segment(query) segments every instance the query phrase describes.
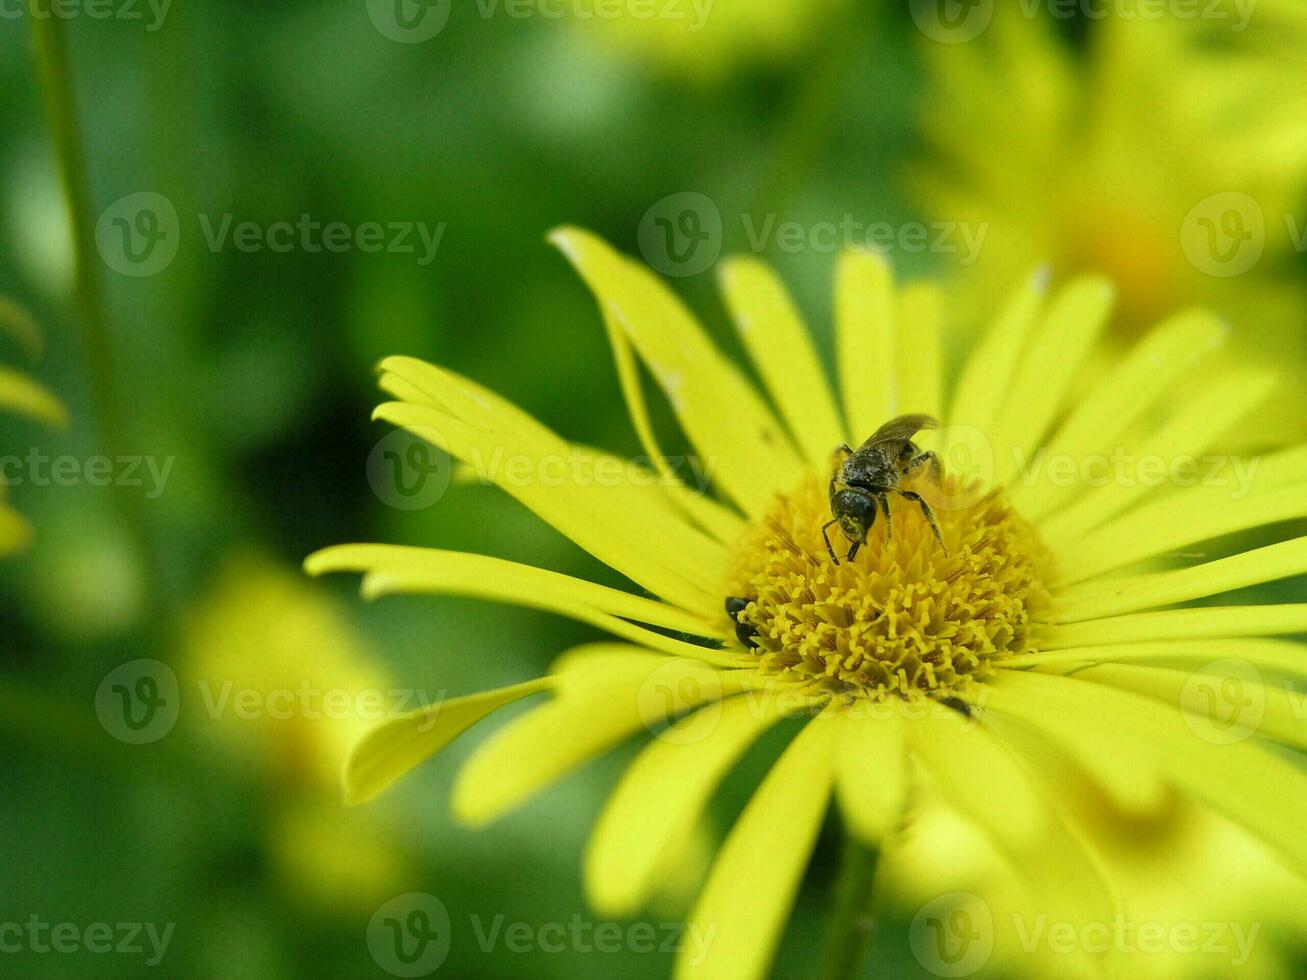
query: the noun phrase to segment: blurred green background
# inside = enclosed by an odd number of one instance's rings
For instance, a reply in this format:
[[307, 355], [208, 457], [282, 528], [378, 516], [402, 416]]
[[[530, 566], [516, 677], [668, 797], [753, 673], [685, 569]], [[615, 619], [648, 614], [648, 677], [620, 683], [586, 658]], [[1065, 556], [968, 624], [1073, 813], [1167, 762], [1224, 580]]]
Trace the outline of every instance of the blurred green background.
[[[464, 745], [364, 810], [342, 811], [331, 774], [359, 719], [248, 717], [213, 703], [228, 689], [360, 689], [432, 699], [535, 677], [560, 650], [599, 634], [547, 614], [450, 599], [359, 602], [350, 581], [308, 582], [297, 567], [309, 552], [332, 543], [371, 540], [481, 551], [620, 585], [618, 579], [497, 491], [457, 483], [418, 506], [387, 482], [385, 428], [371, 423], [373, 364], [393, 352], [434, 359], [502, 393], [578, 443], [637, 453], [593, 300], [543, 236], [561, 222], [588, 226], [638, 256], [645, 216], [670, 194], [701, 193], [725, 216], [724, 251], [750, 249], [740, 214], [811, 223], [852, 215], [897, 226], [930, 217], [904, 189], [922, 145], [916, 124], [926, 91], [923, 36], [904, 5], [778, 3], [756, 37], [730, 21], [754, 16], [723, 0], [702, 50], [618, 40], [581, 22], [457, 3], [440, 33], [420, 41], [385, 23], [385, 4], [217, 1], [107, 18], [76, 15], [65, 23], [88, 167], [91, 221], [111, 220], [128, 194], [159, 194], [176, 212], [175, 257], [152, 275], [124, 275], [107, 256], [91, 271], [103, 284], [111, 360], [97, 359], [80, 338], [70, 235], [32, 55], [31, 22], [16, 3], [0, 21], [0, 287], [44, 328], [45, 358], [25, 367], [69, 407], [65, 430], [3, 419], [0, 455], [143, 457], [142, 486], [93, 486], [88, 478], [38, 483], [29, 463], [9, 497], [37, 529], [33, 544], [0, 565], [1, 921], [147, 924], [172, 931], [160, 966], [143, 953], [21, 952], [0, 957], [3, 976], [361, 977], [386, 975], [368, 948], [369, 922], [386, 899], [413, 890], [437, 895], [451, 915], [452, 943], [441, 976], [665, 977], [670, 953], [479, 950], [474, 922], [593, 923], [579, 888], [579, 857], [589, 825], [629, 751], [585, 768], [491, 831], [468, 832], [447, 817], [449, 782]], [[297, 222], [303, 214], [318, 222], [419, 224], [442, 235], [432, 260], [397, 250], [211, 247], [205, 231], [223, 224]], [[141, 659], [163, 661], [180, 686], [175, 726], [143, 745], [112, 720], [114, 670]], [[821, 847], [782, 952], [777, 975], [795, 975], [817, 955], [838, 849], [834, 836]], [[767, 245], [828, 353], [831, 253], [816, 249], [787, 250]], [[675, 282], [723, 345], [735, 349], [710, 269]], [[763, 744], [718, 801], [723, 820], [742, 805], [769, 757]], [[914, 976], [900, 924], [884, 923], [877, 941], [889, 976]], [[894, 256], [903, 275], [954, 271], [959, 256], [910, 251]], [[1050, 25], [1073, 58], [1094, 26], [1081, 16]], [[650, 923], [680, 921], [692, 883], [674, 883]], [[106, 433], [93, 378], [110, 390], [124, 424]], [[0, 337], [5, 363], [22, 363], [21, 351]]]

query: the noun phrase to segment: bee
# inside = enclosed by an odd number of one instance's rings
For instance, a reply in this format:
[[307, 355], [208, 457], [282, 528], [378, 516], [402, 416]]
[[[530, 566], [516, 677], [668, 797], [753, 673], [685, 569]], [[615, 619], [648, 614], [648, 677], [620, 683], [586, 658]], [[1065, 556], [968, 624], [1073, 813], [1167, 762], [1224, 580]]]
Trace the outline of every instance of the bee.
[[829, 496], [832, 519], [822, 526], [823, 539], [834, 563], [841, 564], [826, 532], [835, 524], [851, 544], [845, 559], [852, 561], [866, 540], [880, 510], [885, 516], [887, 536], [891, 532], [889, 494], [893, 493], [918, 504], [938, 541], [947, 554], [932, 508], [918, 493], [900, 488], [902, 481], [922, 469], [936, 486], [942, 477], [942, 464], [934, 452], [921, 450], [911, 439], [919, 430], [939, 428], [939, 422], [927, 414], [898, 416], [882, 426], [855, 451], [845, 443], [836, 450], [845, 456], [829, 483]]

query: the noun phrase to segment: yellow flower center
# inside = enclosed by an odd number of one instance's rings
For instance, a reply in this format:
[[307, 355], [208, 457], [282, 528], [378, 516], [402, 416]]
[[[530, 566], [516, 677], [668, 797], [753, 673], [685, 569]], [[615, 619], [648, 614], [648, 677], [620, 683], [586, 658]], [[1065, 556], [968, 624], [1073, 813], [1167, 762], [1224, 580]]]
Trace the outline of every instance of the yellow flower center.
[[735, 556], [726, 603], [736, 634], [764, 672], [815, 683], [833, 692], [876, 700], [966, 697], [974, 685], [991, 676], [995, 666], [1030, 651], [1032, 624], [1049, 605], [1044, 581], [1048, 557], [1034, 528], [1011, 509], [999, 490], [982, 497], [946, 478], [942, 491], [916, 479], [904, 485], [932, 502], [947, 553], [937, 542], [918, 504], [891, 494], [892, 534], [880, 517], [853, 561], [844, 559], [850, 544], [835, 526], [828, 530], [840, 564], [833, 563], [821, 531], [831, 516], [826, 479], [810, 473], [793, 493], [779, 497], [766, 519], [746, 532]]

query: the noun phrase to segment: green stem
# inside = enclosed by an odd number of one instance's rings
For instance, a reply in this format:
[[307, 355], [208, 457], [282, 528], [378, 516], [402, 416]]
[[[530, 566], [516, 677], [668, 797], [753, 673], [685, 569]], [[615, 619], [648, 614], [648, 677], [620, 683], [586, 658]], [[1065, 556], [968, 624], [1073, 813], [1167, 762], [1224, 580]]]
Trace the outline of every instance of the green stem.
[[[118, 381], [96, 245], [85, 155], [80, 133], [64, 21], [50, 13], [50, 0], [30, 0], [34, 56], [45, 114], [58, 166], [72, 233], [75, 271], [74, 287], [77, 313], [93, 411], [98, 425], [102, 451], [113, 460], [130, 453], [130, 426], [122, 408], [126, 403]], [[150, 567], [157, 559], [148, 517], [140, 501], [118, 492], [112, 496], [120, 518], [141, 552], [140, 557]], [[152, 612], [161, 611], [161, 584], [152, 567], [146, 574], [147, 608]]]
[[845, 839], [840, 876], [836, 886], [835, 901], [828, 929], [825, 950], [826, 965], [823, 975], [831, 980], [847, 980], [860, 975], [874, 928], [874, 920], [871, 914], [873, 888], [878, 852], [868, 848], [849, 835]]

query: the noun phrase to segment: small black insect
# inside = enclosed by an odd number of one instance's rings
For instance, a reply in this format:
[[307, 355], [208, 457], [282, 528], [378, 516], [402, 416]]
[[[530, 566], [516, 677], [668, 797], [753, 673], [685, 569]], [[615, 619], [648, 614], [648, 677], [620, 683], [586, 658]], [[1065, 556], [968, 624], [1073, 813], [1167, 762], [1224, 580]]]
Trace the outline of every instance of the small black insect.
[[728, 615], [735, 624], [735, 631], [737, 639], [746, 649], [757, 649], [756, 639], [757, 629], [752, 625], [742, 622], [739, 617], [751, 600], [738, 597], [728, 597], [725, 602], [725, 609]]
[[929, 415], [916, 414], [897, 417], [879, 428], [855, 451], [845, 443], [838, 450], [846, 455], [829, 482], [829, 496], [832, 519], [822, 527], [822, 535], [834, 564], [840, 563], [827, 534], [828, 528], [836, 524], [851, 545], [845, 559], [852, 560], [865, 542], [880, 510], [885, 516], [888, 536], [890, 529], [889, 494], [894, 493], [918, 504], [941, 546], [945, 547], [932, 508], [917, 492], [899, 488], [905, 478], [924, 468], [932, 483], [938, 485], [942, 475], [942, 466], [937, 455], [930, 451], [923, 451], [911, 441], [919, 430], [939, 428], [939, 423]]

